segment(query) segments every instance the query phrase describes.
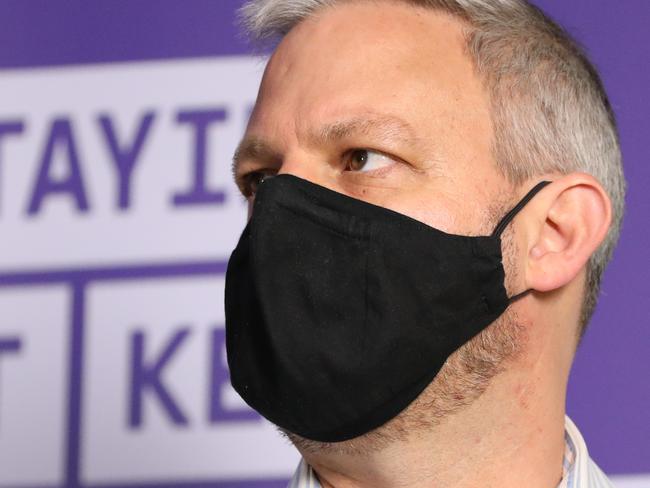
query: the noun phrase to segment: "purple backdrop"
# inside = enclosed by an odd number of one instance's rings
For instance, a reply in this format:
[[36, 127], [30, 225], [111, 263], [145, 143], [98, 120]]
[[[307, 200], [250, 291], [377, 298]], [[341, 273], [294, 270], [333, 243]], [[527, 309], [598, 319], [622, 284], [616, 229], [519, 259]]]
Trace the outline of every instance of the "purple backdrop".
[[650, 34], [646, 28], [650, 17], [650, 2], [642, 0], [628, 0], [619, 2], [586, 0], [557, 1], [546, 0], [537, 2], [565, 26], [587, 49], [599, 68], [618, 118], [628, 189], [626, 216], [620, 244], [605, 277], [603, 292], [597, 312], [578, 354], [570, 382], [568, 411], [582, 430], [592, 454], [606, 471], [613, 473], [650, 472], [650, 307], [647, 297], [650, 292], [650, 233], [647, 228], [650, 218], [650, 200], [647, 195], [650, 184], [650, 167], [647, 163], [648, 152], [646, 142], [650, 133], [648, 87], [650, 83]]
[[[599, 308], [579, 352], [570, 382], [568, 411], [583, 431], [592, 454], [608, 473], [650, 472], [650, 306], [646, 297], [650, 292], [650, 234], [646, 227], [650, 219], [650, 201], [647, 196], [650, 185], [650, 167], [647, 163], [646, 143], [650, 132], [650, 123], [645, 117], [650, 111], [650, 102], [647, 88], [650, 84], [650, 34], [647, 27], [650, 16], [650, 3], [645, 0], [627, 0], [620, 2], [605, 0], [537, 0], [538, 4], [558, 20], [585, 45], [600, 69], [619, 120], [627, 179], [629, 183], [626, 218], [621, 242], [606, 276]], [[236, 34], [233, 11], [241, 4], [241, 0], [143, 0], [136, 2], [128, 0], [61, 1], [45, 0], [5, 0], [0, 5], [0, 68], [7, 68], [154, 59], [212, 56], [246, 53], [246, 45]]]

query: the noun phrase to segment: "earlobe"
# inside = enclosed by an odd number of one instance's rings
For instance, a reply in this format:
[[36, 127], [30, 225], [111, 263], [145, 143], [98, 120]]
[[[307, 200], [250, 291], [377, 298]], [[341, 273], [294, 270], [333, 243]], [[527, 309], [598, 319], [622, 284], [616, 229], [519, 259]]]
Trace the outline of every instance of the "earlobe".
[[527, 228], [529, 240], [526, 270], [526, 280], [529, 288], [539, 291], [550, 291], [560, 288], [569, 283], [576, 277], [606, 236], [611, 222], [611, 201], [598, 181], [590, 175], [581, 173], [573, 173], [557, 179], [543, 191], [535, 206], [537, 217]]

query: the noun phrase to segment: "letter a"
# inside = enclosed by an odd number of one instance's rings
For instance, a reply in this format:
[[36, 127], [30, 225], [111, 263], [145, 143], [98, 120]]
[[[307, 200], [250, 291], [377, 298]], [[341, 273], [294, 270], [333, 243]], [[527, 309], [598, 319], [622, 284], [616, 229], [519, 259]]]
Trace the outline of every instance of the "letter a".
[[[85, 193], [80, 167], [78, 155], [73, 136], [72, 128], [70, 120], [62, 118], [53, 121], [41, 162], [36, 182], [28, 208], [28, 214], [33, 215], [38, 213], [45, 198], [49, 195], [57, 193], [67, 194], [72, 197], [79, 211], [84, 212], [88, 211], [88, 204]], [[54, 160], [55, 150], [59, 147], [65, 151], [67, 155], [66, 161], [69, 169], [68, 174], [62, 179], [58, 181], [51, 176], [51, 167]]]

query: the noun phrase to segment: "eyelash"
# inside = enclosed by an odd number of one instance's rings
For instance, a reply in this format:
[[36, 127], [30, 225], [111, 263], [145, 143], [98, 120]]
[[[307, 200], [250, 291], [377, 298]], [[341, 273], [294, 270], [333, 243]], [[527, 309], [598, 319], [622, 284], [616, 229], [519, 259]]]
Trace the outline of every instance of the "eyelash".
[[256, 192], [259, 185], [263, 180], [264, 177], [273, 176], [276, 172], [272, 170], [258, 170], [247, 173], [236, 178], [236, 182], [242, 195], [247, 199], [252, 197]]
[[[251, 198], [256, 192], [259, 185], [264, 177], [274, 176], [277, 170], [265, 169], [260, 169], [236, 177], [236, 183], [245, 199]], [[392, 156], [380, 151], [367, 148], [355, 147], [342, 153], [340, 160], [344, 163], [344, 171], [352, 174], [375, 175], [381, 174], [391, 169], [391, 167], [380, 168], [376, 170], [368, 171], [364, 172], [351, 170], [350, 165], [351, 159], [357, 152], [364, 151], [372, 152], [384, 155], [394, 161], [399, 163], [400, 159]]]

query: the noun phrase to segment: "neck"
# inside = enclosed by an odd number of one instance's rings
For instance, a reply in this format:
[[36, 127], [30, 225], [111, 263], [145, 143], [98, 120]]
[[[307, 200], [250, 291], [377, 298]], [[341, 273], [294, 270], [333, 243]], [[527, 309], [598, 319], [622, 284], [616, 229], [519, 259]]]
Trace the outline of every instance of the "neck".
[[[566, 367], [561, 361], [545, 361], [541, 353], [526, 374], [505, 372], [495, 377], [483, 395], [472, 404], [425, 432], [415, 433], [376, 452], [353, 455], [335, 452], [303, 453], [304, 458], [316, 472], [324, 488], [393, 488], [397, 487], [422, 488], [518, 487], [541, 488], [555, 488], [561, 480], [564, 449], [564, 411], [567, 374], [563, 375], [557, 370]], [[563, 377], [562, 384], [553, 384], [552, 378]]]

